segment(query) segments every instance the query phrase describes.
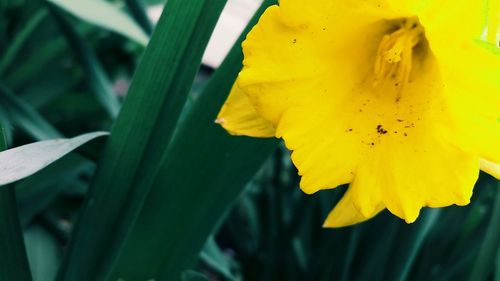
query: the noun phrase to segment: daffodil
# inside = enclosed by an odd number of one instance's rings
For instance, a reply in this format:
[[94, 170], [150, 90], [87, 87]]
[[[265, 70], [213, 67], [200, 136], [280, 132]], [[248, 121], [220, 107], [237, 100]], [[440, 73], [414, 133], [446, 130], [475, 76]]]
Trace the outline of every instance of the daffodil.
[[480, 169], [500, 177], [500, 50], [498, 46], [498, 10], [491, 12], [497, 1], [447, 0], [364, 0], [281, 0], [280, 4], [268, 8], [243, 44], [244, 66], [228, 99], [219, 114], [217, 122], [234, 135], [281, 138], [292, 152], [291, 157], [301, 176], [301, 189], [308, 194], [350, 183], [346, 193], [327, 218], [324, 226], [336, 227], [354, 224], [368, 219], [385, 209], [409, 223], [416, 220], [422, 207], [439, 207], [468, 204]]

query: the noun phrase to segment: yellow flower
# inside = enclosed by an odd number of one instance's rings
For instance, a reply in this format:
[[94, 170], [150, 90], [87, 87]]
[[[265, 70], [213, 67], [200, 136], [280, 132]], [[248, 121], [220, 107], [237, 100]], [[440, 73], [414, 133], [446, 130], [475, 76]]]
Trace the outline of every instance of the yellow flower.
[[281, 0], [279, 6], [270, 6], [243, 43], [244, 67], [227, 101], [216, 120], [233, 135], [283, 138], [288, 149], [292, 151], [292, 160], [302, 177], [301, 189], [308, 194], [350, 183], [344, 196], [327, 218], [324, 226], [337, 227], [358, 223], [374, 216], [385, 208], [410, 223], [416, 220], [422, 207], [439, 207], [468, 204], [480, 167], [498, 178], [500, 169], [500, 50], [497, 42], [482, 40], [486, 29], [497, 32], [499, 18], [493, 19], [487, 8], [488, 1], [457, 0], [385, 0], [319, 0], [315, 1]]

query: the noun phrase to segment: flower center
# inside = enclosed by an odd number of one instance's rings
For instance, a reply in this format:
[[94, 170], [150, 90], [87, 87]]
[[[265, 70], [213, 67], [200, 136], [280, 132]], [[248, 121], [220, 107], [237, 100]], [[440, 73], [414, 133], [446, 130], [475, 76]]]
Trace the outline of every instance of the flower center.
[[380, 43], [376, 57], [374, 68], [375, 78], [374, 87], [378, 86], [381, 82], [393, 79], [394, 85], [399, 88], [398, 92], [401, 92], [402, 90], [408, 82], [412, 66], [413, 53], [414, 47], [423, 39], [424, 30], [416, 17], [402, 20], [398, 29], [390, 34], [385, 34]]

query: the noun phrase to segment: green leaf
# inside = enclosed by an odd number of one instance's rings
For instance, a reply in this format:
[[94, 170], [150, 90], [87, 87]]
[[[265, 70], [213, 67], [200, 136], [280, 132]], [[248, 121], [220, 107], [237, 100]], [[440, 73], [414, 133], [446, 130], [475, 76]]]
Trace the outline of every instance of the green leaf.
[[19, 210], [19, 214], [22, 226], [27, 226], [33, 218], [52, 204], [57, 197], [70, 182], [86, 171], [92, 170], [95, 165], [90, 161], [79, 155], [74, 153], [70, 153], [37, 173], [17, 183], [15, 187]]
[[[13, 131], [12, 126], [13, 128], [12, 122], [1, 105], [0, 106], [0, 119], [2, 123], [1, 128], [2, 128], [0, 136], [2, 137], [4, 144], [2, 144], [6, 147], [9, 147], [12, 142], [13, 135]], [[1, 96], [1, 92], [0, 90], [0, 94]]]
[[121, 111], [115, 123], [99, 165], [85, 206], [70, 243], [69, 249], [58, 276], [59, 280], [107, 280], [116, 258], [143, 204], [158, 171], [158, 167], [166, 151], [181, 111], [200, 65], [203, 52], [225, 2], [221, 0], [199, 0], [195, 1], [169, 0], [167, 5], [138, 67]]
[[499, 248], [497, 250], [497, 256], [496, 260], [495, 269], [494, 281], [500, 281], [500, 245]]
[[143, 29], [147, 34], [151, 34], [154, 28], [152, 23], [148, 15], [146, 10], [147, 8], [141, 1], [137, 0], [127, 0], [125, 1], [129, 10], [130, 10], [131, 14], [137, 22]]
[[0, 185], [5, 185], [29, 176], [37, 172], [85, 143], [98, 137], [107, 135], [109, 133], [103, 132], [95, 132], [82, 135], [69, 139], [59, 139], [42, 141], [18, 147], [1, 152], [0, 153]]
[[[37, 46], [37, 52], [26, 53], [22, 60], [16, 61], [16, 67], [11, 69], [2, 80], [13, 89], [17, 89], [23, 87], [28, 83], [31, 83], [38, 78], [40, 73], [51, 67], [54, 62], [61, 58], [61, 54], [65, 52], [68, 47], [65, 38], [61, 37], [50, 38], [49, 42], [42, 43], [41, 45]], [[90, 28], [84, 28], [87, 26], [83, 26], [80, 31], [86, 34], [90, 33]]]
[[63, 34], [65, 35], [69, 45], [73, 51], [78, 62], [81, 64], [85, 74], [87, 82], [92, 90], [96, 95], [98, 100], [107, 111], [110, 117], [114, 119], [117, 116], [120, 109], [120, 104], [117, 97], [112, 88], [112, 84], [106, 74], [104, 70], [92, 49], [81, 34], [72, 26], [70, 22], [55, 9], [50, 9], [59, 26]]
[[96, 25], [120, 34], [144, 46], [148, 44], [149, 38], [147, 34], [135, 23], [131, 17], [109, 2], [102, 0], [47, 0], [77, 17]]
[[1, 57], [0, 62], [0, 78], [5, 71], [16, 57], [21, 49], [24, 45], [30, 36], [33, 32], [43, 20], [47, 14], [47, 10], [40, 10], [33, 16], [29, 20], [23, 27], [22, 29], [9, 46], [9, 47]]
[[[42, 108], [48, 106], [55, 101], [61, 98], [65, 95], [73, 93], [72, 90], [78, 87], [82, 82], [83, 75], [79, 72], [76, 72], [74, 76], [62, 80], [64, 81], [58, 81], [55, 79], [46, 79], [42, 84], [30, 85], [23, 89], [22, 96], [23, 101], [29, 104], [33, 109], [37, 109]], [[53, 76], [57, 77], [58, 73]], [[58, 83], [54, 83], [55, 80]]]
[[225, 277], [229, 281], [233, 281], [238, 280], [231, 271], [231, 261], [229, 257], [223, 253], [217, 244], [214, 237], [212, 235], [207, 241], [205, 245], [203, 250], [200, 255], [201, 260], [203, 261], [213, 269]]
[[415, 223], [411, 225], [405, 225], [402, 228], [402, 232], [398, 234], [398, 239], [394, 240], [393, 252], [389, 261], [389, 277], [383, 280], [407, 280], [418, 253], [421, 249], [424, 242], [433, 226], [436, 224], [440, 216], [441, 210], [439, 209], [425, 209]]
[[22, 128], [23, 130], [34, 138], [38, 140], [63, 137], [62, 135], [42, 116], [31, 106], [15, 95], [7, 88], [4, 85], [0, 84], [0, 107], [10, 115], [12, 123]]
[[[390, 264], [388, 261], [392, 255], [392, 245], [397, 239], [398, 232], [402, 224], [393, 217], [385, 218], [386, 213], [381, 213], [378, 217], [373, 219], [379, 221], [372, 221], [353, 227], [360, 228], [363, 236], [360, 240], [364, 243], [370, 245], [369, 251], [361, 252], [361, 254], [366, 256], [361, 257], [362, 265], [354, 271], [351, 270], [351, 274], [353, 274], [357, 277], [349, 279], [358, 281], [369, 280], [384, 280], [383, 277], [385, 271], [390, 268]], [[383, 228], [379, 226], [383, 224]], [[360, 246], [362, 250], [363, 245]]]
[[182, 274], [182, 281], [210, 281], [210, 279], [204, 275], [200, 273], [190, 270], [188, 270]]
[[[473, 269], [469, 279], [471, 281], [479, 281], [488, 280], [493, 271], [495, 261], [495, 257], [498, 255], [500, 247], [500, 193], [497, 189], [496, 194], [495, 203], [493, 208], [493, 212], [490, 220], [486, 234], [478, 255], [475, 261]], [[496, 185], [500, 188], [500, 183]]]
[[[27, 258], [21, 227], [19, 220], [15, 195], [15, 192], [12, 186], [7, 186], [5, 187], [0, 187], [0, 247], [1, 251], [0, 258], [0, 281], [10, 281], [14, 280], [19, 281], [30, 281], [32, 280]], [[3, 129], [1, 128], [0, 145], [0, 150], [4, 150], [6, 147], [5, 139], [3, 136]], [[0, 165], [4, 163], [0, 159]]]
[[[177, 280], [182, 271], [192, 266], [197, 259], [199, 253], [220, 218], [229, 208], [264, 161], [275, 148], [277, 141], [270, 139], [265, 140], [231, 136], [213, 121], [228, 94], [241, 67], [242, 57], [240, 44], [244, 37], [242, 36], [194, 104], [183, 123], [179, 124], [174, 138], [168, 148], [165, 160], [161, 165], [151, 191], [131, 235], [118, 261], [114, 275], [114, 279], [121, 277], [127, 280], [143, 280], [149, 278], [159, 280]], [[250, 28], [257, 18], [254, 18], [246, 31]], [[271, 1], [266, 1], [264, 6], [269, 5]], [[131, 265], [141, 263], [141, 267]], [[263, 7], [258, 13], [263, 13]]]
[[37, 225], [29, 227], [25, 232], [24, 238], [25, 237], [29, 263], [33, 276], [33, 281], [48, 281], [53, 280], [56, 275], [60, 260], [62, 255], [57, 240], [41, 227]]
[[358, 227], [353, 227], [350, 236], [346, 254], [344, 261], [345, 261], [344, 266], [342, 270], [342, 275], [341, 280], [344, 281], [348, 281], [351, 270], [353, 266], [353, 262], [355, 254], [358, 251], [360, 242], [359, 244], [361, 229], [358, 225]]

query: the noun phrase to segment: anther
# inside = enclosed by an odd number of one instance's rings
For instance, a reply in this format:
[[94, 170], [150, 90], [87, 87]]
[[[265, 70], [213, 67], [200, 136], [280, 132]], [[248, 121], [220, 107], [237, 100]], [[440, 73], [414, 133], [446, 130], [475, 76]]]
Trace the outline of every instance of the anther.
[[388, 80], [389, 78], [393, 78], [393, 83], [401, 91], [406, 83], [408, 83], [409, 77], [411, 71], [413, 54], [413, 48], [419, 43], [422, 38], [423, 32], [423, 28], [419, 23], [417, 18], [413, 18], [409, 19], [405, 19], [402, 21], [399, 29], [390, 34], [386, 34], [382, 39], [379, 46], [374, 67], [375, 78], [374, 87], [378, 86], [382, 82]]

